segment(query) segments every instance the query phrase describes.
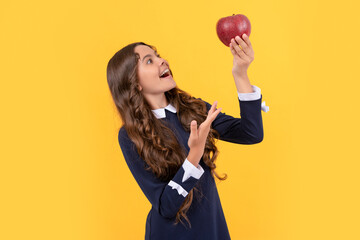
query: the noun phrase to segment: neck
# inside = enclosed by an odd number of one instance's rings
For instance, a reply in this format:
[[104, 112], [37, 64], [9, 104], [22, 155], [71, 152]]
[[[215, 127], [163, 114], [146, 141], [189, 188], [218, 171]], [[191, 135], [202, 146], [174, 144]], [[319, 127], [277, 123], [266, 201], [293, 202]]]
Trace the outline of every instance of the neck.
[[149, 96], [145, 96], [152, 110], [158, 109], [161, 108], [165, 108], [169, 103], [164, 93], [163, 94], [156, 96], [153, 95]]

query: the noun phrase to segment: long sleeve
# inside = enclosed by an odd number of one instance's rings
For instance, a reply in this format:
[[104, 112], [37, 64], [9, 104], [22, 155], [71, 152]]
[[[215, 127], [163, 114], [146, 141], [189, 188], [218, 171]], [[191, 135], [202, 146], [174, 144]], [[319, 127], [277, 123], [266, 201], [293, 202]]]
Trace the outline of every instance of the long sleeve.
[[[261, 89], [258, 87], [254, 85], [251, 85], [253, 92], [251, 93], [240, 93], [238, 92], [237, 91], [239, 100], [243, 101], [256, 100], [260, 98], [261, 96]], [[265, 112], [267, 112], [269, 111], [269, 107], [265, 105], [265, 101], [264, 100], [261, 104], [261, 110]]]
[[[262, 109], [262, 103], [261, 105], [262, 96], [259, 88], [253, 85], [252, 85], [254, 92], [252, 93], [238, 93], [238, 100], [240, 108], [240, 118], [236, 118], [221, 112], [217, 115], [216, 119], [212, 123], [212, 128], [218, 131], [220, 140], [240, 144], [253, 144], [260, 143], [263, 139], [263, 127], [261, 111]], [[199, 99], [206, 103], [207, 111], [209, 111], [212, 104], [205, 101], [200, 98]]]
[[133, 176], [143, 192], [156, 211], [162, 216], [166, 218], [174, 218], [188, 193], [195, 185], [203, 174], [204, 170], [200, 165], [196, 167], [186, 159], [173, 178], [173, 179], [168, 182], [160, 181], [152, 171], [144, 169], [148, 166], [146, 163], [139, 155], [134, 144], [128, 136], [124, 128], [121, 128], [119, 132], [118, 139], [120, 146], [126, 162]]

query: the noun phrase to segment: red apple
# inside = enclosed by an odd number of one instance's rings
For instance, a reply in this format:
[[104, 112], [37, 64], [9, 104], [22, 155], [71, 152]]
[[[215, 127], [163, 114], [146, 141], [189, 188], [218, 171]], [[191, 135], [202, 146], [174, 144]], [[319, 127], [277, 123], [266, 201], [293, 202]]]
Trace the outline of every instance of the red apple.
[[232, 38], [235, 38], [236, 36], [240, 36], [241, 38], [244, 33], [248, 36], [250, 36], [251, 29], [251, 25], [249, 20], [246, 16], [241, 14], [236, 14], [238, 15], [233, 14], [232, 16], [222, 17], [224, 18], [219, 19], [216, 25], [216, 28], [217, 34], [222, 43], [224, 43], [228, 48]]

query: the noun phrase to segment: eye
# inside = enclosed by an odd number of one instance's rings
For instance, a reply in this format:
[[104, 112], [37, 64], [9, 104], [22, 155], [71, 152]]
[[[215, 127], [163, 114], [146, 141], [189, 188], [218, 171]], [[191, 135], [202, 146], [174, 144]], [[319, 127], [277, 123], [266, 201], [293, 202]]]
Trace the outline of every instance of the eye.
[[[150, 57], [149, 60], [145, 63], [147, 63], [151, 60], [152, 62], [152, 59]], [[155, 55], [159, 58], [161, 58], [161, 56], [159, 55]]]

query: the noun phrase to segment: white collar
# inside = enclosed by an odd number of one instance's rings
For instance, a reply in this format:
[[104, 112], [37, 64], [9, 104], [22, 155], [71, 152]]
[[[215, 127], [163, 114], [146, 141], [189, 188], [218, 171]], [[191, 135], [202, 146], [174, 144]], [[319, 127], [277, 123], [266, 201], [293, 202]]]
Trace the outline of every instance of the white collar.
[[165, 110], [165, 109], [170, 111], [174, 113], [178, 112], [177, 111], [175, 107], [170, 103], [170, 104], [163, 108], [159, 108], [154, 110], [151, 110], [158, 119], [160, 118], [164, 118], [166, 117]]

